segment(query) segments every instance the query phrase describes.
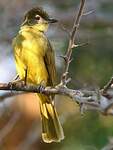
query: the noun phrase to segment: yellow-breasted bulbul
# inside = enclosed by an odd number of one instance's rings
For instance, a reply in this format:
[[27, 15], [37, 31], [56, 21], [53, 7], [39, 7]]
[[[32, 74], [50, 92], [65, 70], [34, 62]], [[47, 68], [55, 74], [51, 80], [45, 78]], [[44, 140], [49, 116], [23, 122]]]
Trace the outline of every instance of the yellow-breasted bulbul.
[[[51, 19], [47, 13], [41, 8], [37, 7], [32, 9], [26, 13], [23, 21], [20, 28], [19, 32], [15, 38], [14, 37], [13, 44], [14, 54], [17, 70], [18, 73], [21, 80], [25, 80], [25, 77], [27, 82], [35, 85], [42, 84], [42, 83], [47, 86], [53, 86], [54, 84], [56, 73], [55, 63], [54, 52], [49, 41], [45, 35], [44, 32], [48, 30], [49, 23], [54, 23], [58, 21], [54, 19]], [[42, 121], [42, 137], [44, 141], [48, 143], [53, 142], [57, 142], [61, 141], [64, 137], [63, 130], [58, 118], [58, 116], [54, 105], [52, 101], [53, 97], [42, 94], [37, 94], [39, 100], [41, 117]], [[26, 69], [27, 71], [27, 76], [26, 73]]]

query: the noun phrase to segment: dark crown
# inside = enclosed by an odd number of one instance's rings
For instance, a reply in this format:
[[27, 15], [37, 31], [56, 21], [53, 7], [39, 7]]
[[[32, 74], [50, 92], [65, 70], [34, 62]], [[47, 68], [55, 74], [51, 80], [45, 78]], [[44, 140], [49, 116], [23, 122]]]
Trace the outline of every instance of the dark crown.
[[26, 13], [25, 16], [26, 17], [28, 17], [30, 19], [34, 17], [35, 15], [39, 15], [40, 16], [46, 20], [50, 19], [49, 18], [49, 15], [40, 7], [37, 7], [33, 8]]

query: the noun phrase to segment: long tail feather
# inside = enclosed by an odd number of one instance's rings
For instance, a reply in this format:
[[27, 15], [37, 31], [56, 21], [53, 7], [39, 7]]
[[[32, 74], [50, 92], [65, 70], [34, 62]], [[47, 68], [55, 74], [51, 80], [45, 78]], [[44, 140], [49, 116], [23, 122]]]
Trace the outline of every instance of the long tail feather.
[[54, 105], [53, 105], [51, 100], [49, 96], [41, 95], [43, 94], [38, 94], [38, 95], [40, 99], [40, 109], [42, 121], [42, 137], [44, 141], [44, 142], [48, 143], [55, 142], [60, 142], [63, 138], [64, 140], [64, 135], [63, 130], [61, 125], [56, 111]]

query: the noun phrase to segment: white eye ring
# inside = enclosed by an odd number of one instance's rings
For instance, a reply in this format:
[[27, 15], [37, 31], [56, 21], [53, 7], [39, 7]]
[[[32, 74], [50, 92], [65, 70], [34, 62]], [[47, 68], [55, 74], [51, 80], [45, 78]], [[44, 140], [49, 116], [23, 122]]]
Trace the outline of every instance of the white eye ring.
[[37, 15], [34, 17], [38, 20], [40, 20], [40, 16], [38, 15]]

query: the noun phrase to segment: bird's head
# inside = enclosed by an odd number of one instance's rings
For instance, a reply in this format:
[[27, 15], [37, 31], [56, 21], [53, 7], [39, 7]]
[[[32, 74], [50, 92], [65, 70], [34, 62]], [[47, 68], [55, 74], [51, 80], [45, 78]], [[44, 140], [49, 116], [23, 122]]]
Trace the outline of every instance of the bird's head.
[[22, 24], [21, 26], [30, 26], [36, 28], [38, 30], [43, 32], [47, 30], [48, 29], [48, 25], [51, 23], [53, 23], [57, 22], [57, 20], [49, 17], [49, 15], [40, 7], [35, 7], [37, 8], [33, 8], [26, 13]]

